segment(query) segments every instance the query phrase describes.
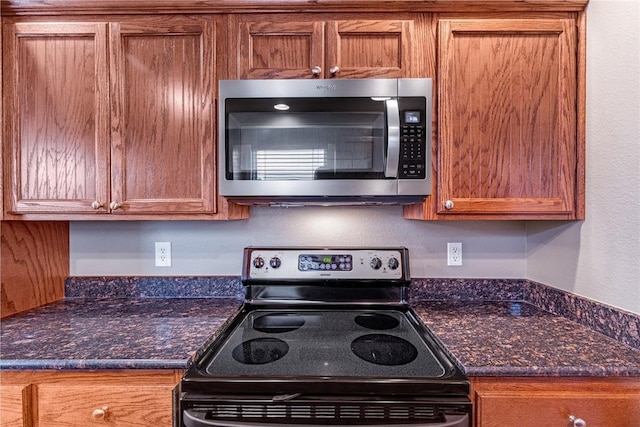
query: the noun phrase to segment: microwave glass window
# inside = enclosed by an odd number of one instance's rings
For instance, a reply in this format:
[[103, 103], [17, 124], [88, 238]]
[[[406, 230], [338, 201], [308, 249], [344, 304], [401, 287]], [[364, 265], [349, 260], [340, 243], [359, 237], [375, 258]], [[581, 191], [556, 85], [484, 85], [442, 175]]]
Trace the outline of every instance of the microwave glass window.
[[[227, 146], [228, 178], [236, 180], [302, 180], [345, 179], [361, 177], [365, 174], [372, 178], [384, 176], [385, 130], [385, 103], [367, 98], [337, 98], [331, 102], [305, 99], [261, 100], [227, 100]], [[282, 105], [287, 105], [289, 109], [283, 109]]]

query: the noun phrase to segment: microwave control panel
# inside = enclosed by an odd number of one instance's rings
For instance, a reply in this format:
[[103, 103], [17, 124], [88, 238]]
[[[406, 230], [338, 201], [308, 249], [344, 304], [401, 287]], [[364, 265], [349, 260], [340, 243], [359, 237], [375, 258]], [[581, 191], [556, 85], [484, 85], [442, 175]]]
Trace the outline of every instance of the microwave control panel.
[[400, 98], [400, 104], [402, 109], [400, 116], [400, 153], [399, 172], [398, 177], [401, 179], [425, 179], [427, 167], [426, 161], [428, 157], [426, 153], [427, 147], [427, 139], [425, 122], [425, 118], [424, 98]]

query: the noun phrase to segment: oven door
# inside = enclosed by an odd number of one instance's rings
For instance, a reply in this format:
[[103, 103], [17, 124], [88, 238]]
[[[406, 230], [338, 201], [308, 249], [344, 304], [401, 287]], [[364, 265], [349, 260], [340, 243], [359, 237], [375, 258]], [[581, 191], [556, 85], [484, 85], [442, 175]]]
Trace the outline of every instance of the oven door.
[[341, 397], [334, 396], [287, 400], [291, 396], [283, 396], [284, 400], [277, 402], [277, 397], [267, 401], [259, 399], [226, 399], [219, 401], [213, 400], [183, 407], [181, 427], [264, 427], [285, 426], [289, 427], [320, 426], [402, 427], [471, 427], [471, 403], [466, 399], [449, 399], [445, 402], [432, 399], [428, 400], [398, 400], [397, 398], [389, 400], [367, 398]]

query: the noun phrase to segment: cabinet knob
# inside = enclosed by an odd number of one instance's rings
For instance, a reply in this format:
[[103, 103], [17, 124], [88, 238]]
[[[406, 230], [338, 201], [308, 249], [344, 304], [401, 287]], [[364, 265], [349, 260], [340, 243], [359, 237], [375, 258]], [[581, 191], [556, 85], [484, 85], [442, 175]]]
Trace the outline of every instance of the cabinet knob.
[[444, 202], [444, 208], [448, 210], [453, 209], [454, 205], [453, 201], [452, 200], [448, 200]]
[[91, 204], [91, 208], [95, 210], [97, 210], [104, 206], [103, 205], [103, 204], [97, 201], [93, 201]]
[[115, 201], [112, 201], [109, 206], [111, 210], [116, 210], [120, 208], [121, 208], [122, 205]]
[[340, 68], [336, 65], [333, 66], [329, 69], [331, 70], [329, 70], [332, 75], [334, 75], [340, 72]]
[[106, 417], [108, 409], [108, 406], [104, 406], [101, 408], [96, 408], [92, 413], [92, 418], [97, 421], [104, 420]]
[[587, 427], [587, 423], [584, 420], [573, 415], [570, 415], [569, 417], [569, 421], [571, 422], [573, 427]]
[[320, 75], [322, 71], [322, 68], [319, 66], [314, 66], [311, 70], [313, 75], [316, 76]]

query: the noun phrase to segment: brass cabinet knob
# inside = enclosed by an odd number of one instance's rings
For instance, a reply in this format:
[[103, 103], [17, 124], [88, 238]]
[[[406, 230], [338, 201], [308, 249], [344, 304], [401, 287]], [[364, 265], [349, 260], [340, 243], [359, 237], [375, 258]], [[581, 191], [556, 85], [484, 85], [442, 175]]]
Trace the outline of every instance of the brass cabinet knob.
[[115, 201], [112, 201], [109, 206], [111, 210], [116, 210], [120, 208], [121, 208], [122, 205]]
[[448, 210], [453, 209], [454, 205], [454, 202], [452, 200], [448, 200], [444, 202], [444, 208]]
[[587, 424], [584, 420], [573, 415], [570, 415], [569, 417], [569, 421], [572, 423], [573, 427], [587, 427]]
[[104, 206], [103, 205], [103, 204], [97, 201], [93, 201], [91, 204], [91, 208], [95, 210], [97, 210]]
[[319, 66], [316, 66], [311, 69], [313, 75], [317, 76], [321, 74], [322, 70], [323, 69]]
[[104, 406], [101, 408], [96, 408], [92, 413], [92, 418], [97, 421], [103, 420], [106, 418], [108, 410], [108, 406]]
[[339, 73], [340, 69], [337, 65], [335, 65], [331, 67], [330, 70], [329, 70], [332, 75]]

